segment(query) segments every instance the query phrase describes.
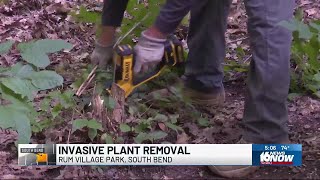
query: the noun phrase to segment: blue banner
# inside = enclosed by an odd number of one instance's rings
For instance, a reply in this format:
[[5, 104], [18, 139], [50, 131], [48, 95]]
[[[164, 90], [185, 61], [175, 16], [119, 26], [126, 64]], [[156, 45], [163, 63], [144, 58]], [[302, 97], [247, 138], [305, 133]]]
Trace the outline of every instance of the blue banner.
[[255, 166], [301, 166], [302, 164], [302, 145], [300, 144], [253, 144], [252, 147], [252, 165]]

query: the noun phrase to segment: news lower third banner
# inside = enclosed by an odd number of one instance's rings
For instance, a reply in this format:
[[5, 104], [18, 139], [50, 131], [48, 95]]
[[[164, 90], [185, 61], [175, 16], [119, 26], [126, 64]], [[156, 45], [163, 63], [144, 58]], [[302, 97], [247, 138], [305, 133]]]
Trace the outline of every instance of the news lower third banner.
[[302, 166], [302, 144], [19, 144], [18, 149], [18, 164], [22, 166], [43, 165], [227, 165], [272, 166]]

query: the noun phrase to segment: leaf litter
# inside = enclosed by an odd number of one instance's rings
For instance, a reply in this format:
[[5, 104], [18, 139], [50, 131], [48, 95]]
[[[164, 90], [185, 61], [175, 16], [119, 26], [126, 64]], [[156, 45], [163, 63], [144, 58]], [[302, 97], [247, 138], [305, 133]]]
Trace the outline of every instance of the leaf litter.
[[[0, 40], [13, 40], [19, 42], [23, 42], [35, 39], [63, 39], [73, 44], [73, 49], [53, 55], [51, 65], [70, 64], [71, 68], [78, 70], [88, 62], [88, 53], [93, 47], [95, 33], [92, 23], [76, 23], [69, 14], [73, 9], [78, 9], [83, 3], [88, 8], [95, 11], [101, 11], [101, 3], [95, 6], [96, 1], [37, 0], [13, 0], [0, 7]], [[104, 175], [100, 173], [98, 169], [85, 167], [70, 167], [24, 168], [16, 166], [17, 162], [9, 150], [17, 137], [15, 132], [6, 133], [0, 132], [1, 144], [5, 143], [5, 148], [0, 151], [1, 162], [7, 162], [1, 165], [0, 178], [15, 178], [19, 177], [26, 178], [31, 176], [37, 178], [44, 178], [52, 169], [58, 169], [59, 173], [52, 177], [63, 178], [112, 177], [123, 178], [156, 178], [171, 179], [176, 177], [185, 178], [193, 177], [198, 178], [212, 178], [209, 172], [200, 175], [196, 172], [207, 172], [207, 169], [200, 167], [189, 167], [181, 168], [163, 167], [162, 170], [149, 168], [113, 168], [105, 171]], [[167, 138], [173, 142], [180, 143], [215, 143], [236, 142], [240, 137], [239, 128], [235, 123], [242, 120], [244, 84], [240, 81], [227, 84], [226, 88], [228, 97], [226, 108], [218, 114], [212, 114], [208, 112], [202, 112], [210, 121], [203, 124], [209, 127], [201, 127], [187, 114], [178, 110], [176, 111], [182, 116], [177, 119], [185, 132], [175, 133], [169, 132]], [[292, 108], [289, 112], [290, 120], [289, 124], [292, 140], [303, 144], [309, 154], [307, 155], [310, 162], [306, 162], [299, 170], [292, 170], [295, 178], [310, 177], [319, 178], [319, 173], [316, 167], [319, 167], [319, 148], [320, 108], [319, 101], [308, 97], [298, 97], [288, 105]], [[240, 46], [246, 54], [249, 50], [246, 28], [246, 17], [242, 1], [234, 0], [228, 21], [227, 40], [228, 46], [227, 59], [233, 61], [240, 61], [248, 57], [240, 57], [235, 50]], [[300, 0], [297, 4], [305, 10], [305, 18], [319, 18], [319, 5], [318, 1]], [[51, 135], [46, 136], [53, 142], [66, 142], [67, 129], [52, 129]], [[16, 51], [12, 50], [10, 54], [0, 57], [0, 65], [11, 66], [19, 59]], [[258, 174], [252, 174], [250, 178], [260, 178], [270, 174], [274, 170], [266, 168]], [[288, 177], [287, 172], [292, 171], [288, 168], [277, 168], [278, 176]], [[150, 135], [155, 139], [165, 137], [165, 133], [156, 132]], [[158, 122], [158, 128], [163, 131], [169, 130], [164, 122]], [[83, 142], [82, 138], [74, 137], [73, 142]], [[128, 118], [125, 123], [137, 122]], [[160, 93], [169, 94], [167, 90]], [[180, 169], [183, 173], [177, 174]], [[164, 111], [160, 107], [158, 111]], [[129, 13], [126, 17], [131, 18]], [[147, 109], [146, 114], [151, 112]], [[118, 118], [120, 122], [123, 118]], [[168, 112], [160, 112], [165, 114]]]

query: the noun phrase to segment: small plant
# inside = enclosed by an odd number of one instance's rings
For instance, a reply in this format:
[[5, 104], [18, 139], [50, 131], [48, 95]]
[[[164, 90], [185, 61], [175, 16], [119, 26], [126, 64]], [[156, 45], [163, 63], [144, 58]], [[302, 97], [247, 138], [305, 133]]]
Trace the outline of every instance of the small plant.
[[[160, 10], [161, 5], [165, 0], [148, 0], [148, 4], [142, 3], [135, 1], [129, 1], [126, 10], [126, 15], [128, 16], [123, 19], [122, 24], [120, 28], [119, 38], [124, 38], [122, 43], [127, 44], [131, 44], [131, 45], [135, 42], [134, 38], [141, 35], [139, 34], [147, 27], [151, 26]], [[99, 27], [101, 24], [101, 13], [89, 11], [83, 6], [81, 6], [78, 12], [71, 12], [71, 16], [74, 17], [77, 22], [88, 23], [92, 23]], [[96, 35], [99, 36], [102, 30], [98, 28]], [[135, 27], [138, 22], [142, 23], [139, 26]]]
[[[63, 83], [63, 77], [58, 74], [54, 71], [46, 70], [46, 67], [51, 63], [47, 54], [56, 52], [62, 49], [70, 49], [72, 45], [62, 40], [56, 40], [42, 39], [44, 40], [33, 41], [25, 43], [19, 43], [17, 47], [22, 56], [23, 61], [17, 63], [11, 67], [0, 68], [0, 127], [6, 129], [11, 128], [17, 131], [19, 135], [18, 138], [18, 143], [29, 143], [32, 131], [32, 126], [37, 126], [40, 128], [37, 121], [39, 114], [34, 107], [34, 99], [38, 92], [44, 90], [52, 89], [62, 85]], [[8, 52], [14, 43], [13, 41], [7, 41], [7, 42], [0, 44], [0, 55]]]
[[300, 19], [298, 14], [295, 18], [289, 21], [284, 21], [279, 24], [284, 27], [285, 27], [293, 32], [293, 42], [291, 50], [292, 50], [292, 61], [291, 84], [290, 89], [292, 93], [305, 93], [310, 92], [320, 98], [320, 63], [319, 59], [320, 39], [320, 20], [315, 20], [307, 24], [303, 22], [301, 17]]
[[87, 128], [88, 130], [88, 136], [92, 142], [97, 135], [97, 130], [103, 130], [102, 128], [102, 124], [96, 120], [94, 119], [89, 120], [85, 119], [76, 119], [78, 120], [74, 120], [72, 126], [72, 132], [75, 132], [76, 130], [80, 130], [84, 128]]

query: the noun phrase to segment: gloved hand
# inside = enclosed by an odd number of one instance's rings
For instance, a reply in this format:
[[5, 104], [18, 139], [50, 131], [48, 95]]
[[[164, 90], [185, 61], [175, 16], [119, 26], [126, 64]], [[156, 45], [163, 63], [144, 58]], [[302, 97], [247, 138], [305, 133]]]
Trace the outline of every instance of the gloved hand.
[[107, 45], [103, 45], [96, 41], [95, 44], [95, 48], [91, 55], [91, 63], [94, 65], [98, 65], [99, 68], [104, 69], [107, 67], [108, 62], [112, 59], [113, 55], [113, 48], [114, 44], [112, 43]]
[[149, 68], [152, 68], [156, 66], [162, 59], [164, 52], [164, 44], [166, 40], [167, 39], [160, 39], [149, 36], [151, 35], [146, 35], [145, 31], [143, 31], [140, 38], [138, 43], [137, 44], [134, 48], [136, 61], [135, 63], [134, 70], [135, 73], [144, 72], [148, 71]]

